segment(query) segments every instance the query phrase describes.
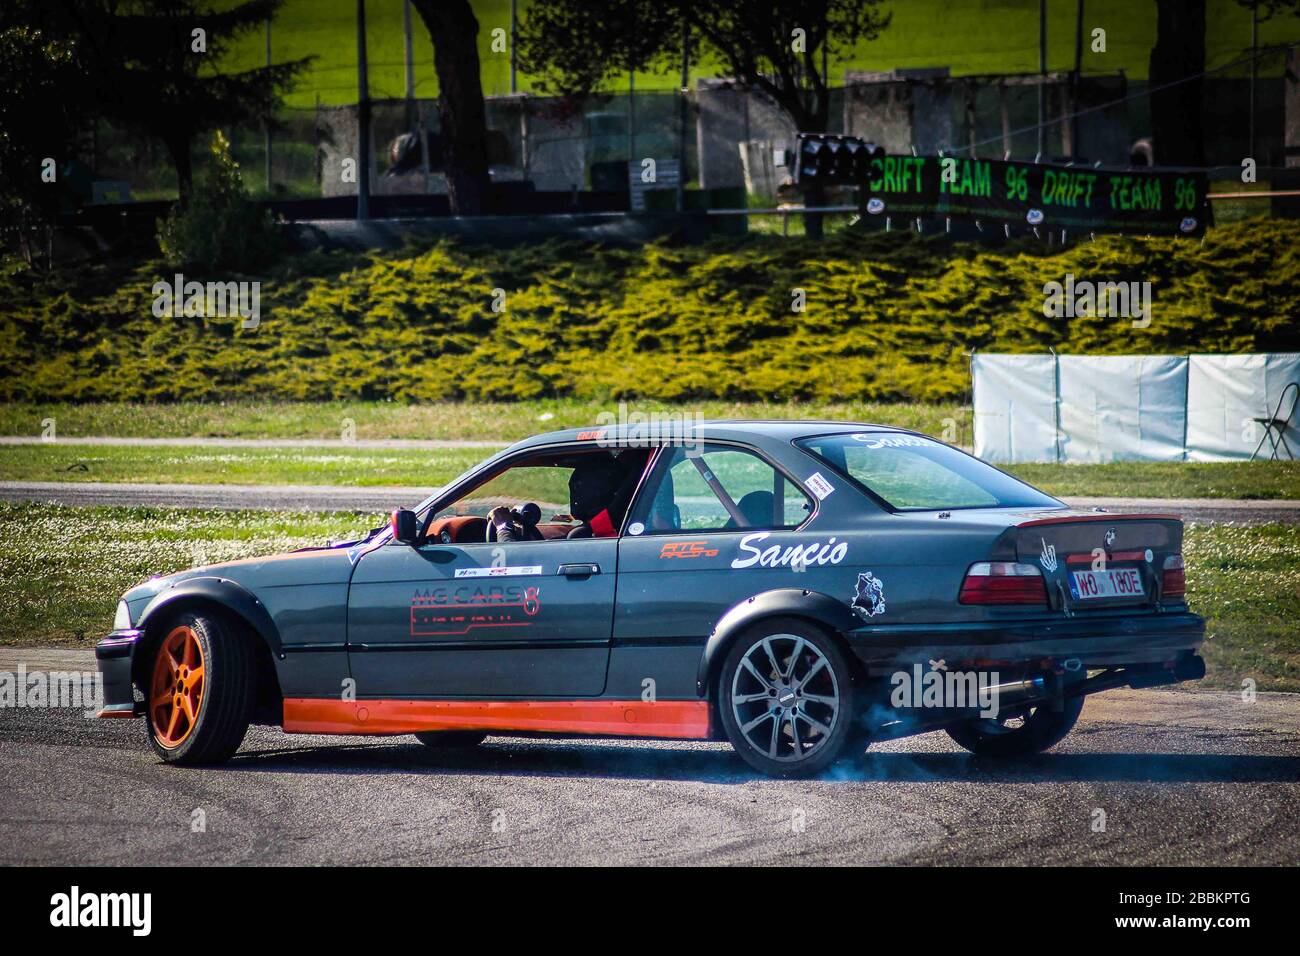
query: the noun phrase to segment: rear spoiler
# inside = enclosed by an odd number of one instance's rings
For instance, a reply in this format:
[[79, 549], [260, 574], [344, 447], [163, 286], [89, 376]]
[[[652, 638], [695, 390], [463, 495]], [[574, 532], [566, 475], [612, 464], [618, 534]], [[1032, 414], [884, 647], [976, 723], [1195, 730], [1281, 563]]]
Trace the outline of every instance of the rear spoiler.
[[1153, 513], [1144, 514], [1126, 513], [1087, 513], [1081, 514], [1037, 518], [1018, 523], [1015, 527], [1021, 528], [1057, 524], [1093, 521], [1103, 521], [1108, 522], [1132, 520], [1148, 520], [1183, 521], [1180, 515]]

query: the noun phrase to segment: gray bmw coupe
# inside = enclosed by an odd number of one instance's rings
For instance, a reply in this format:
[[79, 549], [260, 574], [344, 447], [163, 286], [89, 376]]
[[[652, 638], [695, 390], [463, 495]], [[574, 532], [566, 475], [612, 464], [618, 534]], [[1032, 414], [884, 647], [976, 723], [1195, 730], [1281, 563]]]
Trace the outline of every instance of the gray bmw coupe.
[[1174, 515], [1080, 512], [954, 447], [916, 433], [881, 426], [811, 421], [713, 421], [614, 425], [541, 434], [503, 450], [360, 540], [190, 570], [150, 580], [123, 595], [111, 633], [96, 646], [108, 700], [101, 717], [145, 718], [150, 743], [163, 760], [187, 765], [230, 759], [253, 722], [280, 725], [287, 733], [413, 735], [430, 747], [473, 747], [493, 733], [727, 740], [757, 771], [782, 776], [813, 774], [871, 741], [942, 729], [974, 753], [1012, 757], [1048, 749], [1071, 731], [1089, 694], [1200, 678], [1204, 622], [1185, 605], [1181, 521]]

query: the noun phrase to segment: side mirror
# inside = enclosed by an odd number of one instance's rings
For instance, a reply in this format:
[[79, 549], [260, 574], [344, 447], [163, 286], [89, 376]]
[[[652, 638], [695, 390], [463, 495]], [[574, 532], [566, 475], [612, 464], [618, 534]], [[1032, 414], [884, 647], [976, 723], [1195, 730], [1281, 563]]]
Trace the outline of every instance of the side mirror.
[[410, 545], [415, 545], [418, 535], [418, 527], [417, 516], [413, 511], [402, 508], [397, 508], [391, 513], [390, 524], [394, 541]]

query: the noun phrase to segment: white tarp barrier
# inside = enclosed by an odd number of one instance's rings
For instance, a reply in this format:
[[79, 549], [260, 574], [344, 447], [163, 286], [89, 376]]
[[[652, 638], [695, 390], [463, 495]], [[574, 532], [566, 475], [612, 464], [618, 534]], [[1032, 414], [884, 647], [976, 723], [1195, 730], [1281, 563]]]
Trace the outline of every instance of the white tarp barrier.
[[1097, 463], [1132, 460], [1183, 461], [1186, 419], [1188, 358], [1180, 356], [1063, 356], [1059, 356], [1060, 434], [1061, 461], [1072, 463]]
[[1058, 453], [1056, 439], [1056, 359], [1051, 355], [977, 354], [972, 359], [974, 422], [974, 451], [977, 456], [991, 461], [1012, 462], [1056, 461]]
[[[1187, 456], [1190, 461], [1216, 461], [1248, 459], [1264, 434], [1262, 426], [1255, 424], [1253, 419], [1273, 416], [1287, 383], [1300, 381], [1300, 352], [1238, 355], [1194, 355], [1190, 357], [1188, 395]], [[1284, 435], [1292, 453], [1300, 457], [1300, 408]], [[1259, 453], [1266, 458], [1271, 450], [1267, 440]], [[1280, 415], [1285, 416], [1291, 399], [1289, 394]], [[1287, 457], [1284, 448], [1279, 457]]]
[[[1154, 356], [1074, 356], [977, 354], [972, 361], [975, 455], [994, 462], [1157, 460], [1223, 461], [1249, 459], [1265, 432], [1253, 419], [1273, 416], [1289, 382], [1300, 382], [1300, 352], [1238, 355]], [[1284, 435], [1293, 455], [1300, 457], [1300, 411], [1298, 407]], [[1289, 394], [1280, 414], [1286, 418], [1291, 400]], [[1271, 450], [1266, 441], [1260, 455], [1267, 458]]]

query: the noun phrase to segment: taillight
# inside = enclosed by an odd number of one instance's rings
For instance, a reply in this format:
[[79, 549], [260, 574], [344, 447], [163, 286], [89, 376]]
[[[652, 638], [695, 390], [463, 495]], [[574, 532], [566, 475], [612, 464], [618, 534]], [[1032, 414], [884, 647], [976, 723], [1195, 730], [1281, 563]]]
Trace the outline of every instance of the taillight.
[[1177, 597], [1185, 595], [1185, 574], [1184, 561], [1181, 553], [1166, 557], [1163, 568], [1161, 593], [1163, 597]]
[[1045, 581], [1036, 565], [1010, 562], [979, 562], [970, 567], [963, 582], [959, 596], [959, 603], [973, 605], [1046, 605]]

